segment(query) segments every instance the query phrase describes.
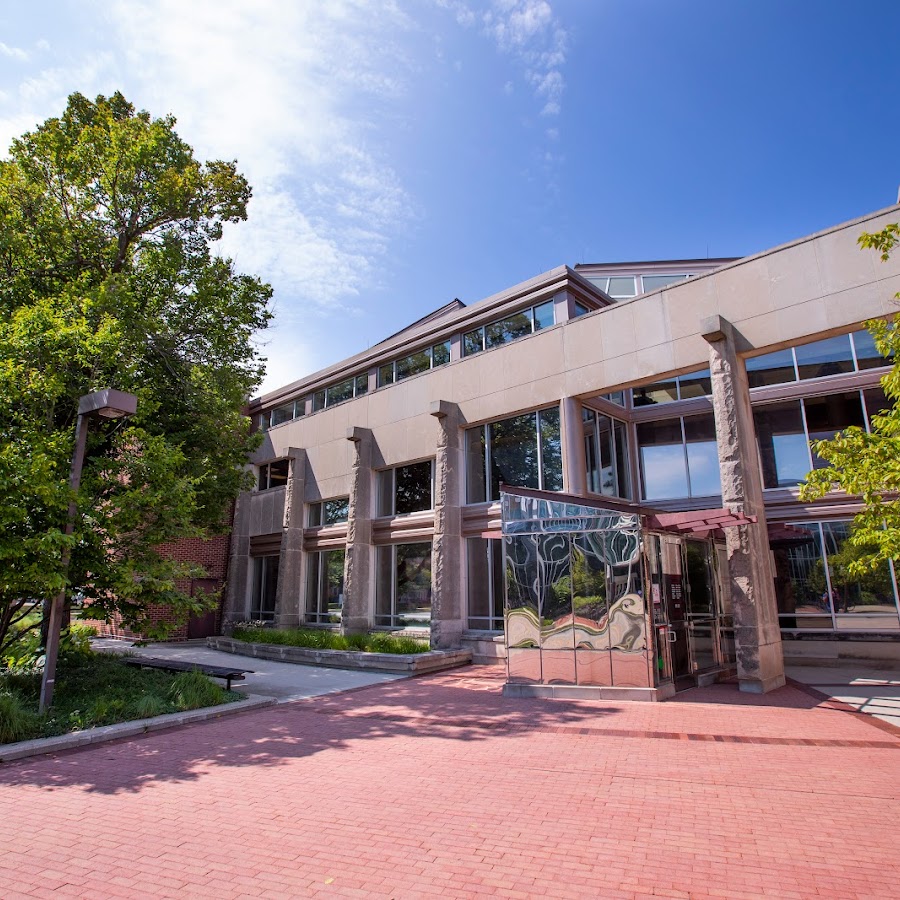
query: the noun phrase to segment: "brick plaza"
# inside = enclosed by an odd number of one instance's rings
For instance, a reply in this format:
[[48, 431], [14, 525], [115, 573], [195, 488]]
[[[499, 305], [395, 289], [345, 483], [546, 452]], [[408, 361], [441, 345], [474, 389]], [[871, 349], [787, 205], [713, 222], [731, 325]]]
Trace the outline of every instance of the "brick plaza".
[[790, 685], [763, 697], [746, 695], [728, 684], [690, 691], [662, 704], [506, 700], [500, 696], [501, 669], [487, 667], [404, 681], [279, 706], [207, 724], [0, 767], [0, 810], [5, 838], [0, 845], [0, 895], [6, 900], [22, 897], [501, 897], [898, 897], [897, 814], [900, 796], [900, 735], [896, 730]]

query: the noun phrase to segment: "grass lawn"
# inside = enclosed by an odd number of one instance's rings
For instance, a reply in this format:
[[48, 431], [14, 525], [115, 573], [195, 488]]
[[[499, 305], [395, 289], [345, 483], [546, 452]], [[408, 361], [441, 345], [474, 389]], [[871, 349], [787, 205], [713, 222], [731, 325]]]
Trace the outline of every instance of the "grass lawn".
[[126, 666], [116, 655], [87, 652], [59, 661], [53, 706], [43, 717], [38, 714], [41, 674], [16, 674], [0, 671], [0, 744], [29, 739], [54, 736], [84, 729], [230, 702], [242, 698], [241, 694], [226, 691], [201, 673], [191, 672], [174, 675], [156, 670], [147, 670]]
[[314, 649], [374, 652], [396, 654], [415, 654], [427, 652], [430, 648], [427, 643], [413, 638], [380, 633], [352, 635], [343, 635], [323, 629], [303, 629], [299, 628], [279, 629], [242, 626], [235, 628], [232, 637], [237, 640], [253, 643], [267, 643]]

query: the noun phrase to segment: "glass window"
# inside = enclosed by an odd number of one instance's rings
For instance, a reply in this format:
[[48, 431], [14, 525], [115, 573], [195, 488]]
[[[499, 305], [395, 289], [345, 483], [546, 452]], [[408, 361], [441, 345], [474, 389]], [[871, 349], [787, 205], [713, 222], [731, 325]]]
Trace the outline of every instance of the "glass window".
[[359, 396], [364, 394], [368, 391], [369, 381], [368, 372], [355, 377], [354, 386], [355, 396]]
[[491, 499], [499, 499], [500, 483], [522, 487], [539, 488], [538, 446], [535, 414], [531, 413], [492, 423], [488, 428], [490, 447], [491, 475]]
[[573, 318], [576, 318], [586, 314], [591, 310], [588, 307], [576, 301], [575, 301], [573, 305]]
[[630, 483], [627, 475], [628, 471], [626, 430], [623, 423], [585, 408], [583, 415], [585, 438], [585, 450], [587, 469], [587, 487], [591, 492], [609, 496], [630, 497]]
[[465, 433], [466, 441], [466, 503], [480, 503], [487, 501], [485, 476], [486, 470], [486, 452], [485, 429], [482, 425], [475, 428], [467, 429]]
[[872, 418], [888, 411], [894, 406], [893, 401], [886, 396], [884, 390], [880, 387], [865, 389], [863, 393], [866, 412], [869, 422], [869, 430], [872, 431]]
[[750, 388], [796, 381], [793, 352], [790, 348], [746, 359], [746, 366]]
[[640, 456], [643, 498], [648, 500], [677, 498], [689, 496], [687, 471], [681, 423], [681, 419], [672, 419], [657, 422], [641, 423], [637, 425], [637, 436]]
[[620, 406], [625, 407], [626, 403], [625, 398], [625, 391], [618, 391], [600, 395], [600, 398]]
[[893, 361], [893, 357], [882, 357], [875, 345], [872, 334], [868, 330], [863, 330], [852, 333], [852, 340], [854, 345], [858, 369], [863, 370], [891, 365]]
[[344, 581], [345, 549], [333, 549], [309, 553], [308, 570], [306, 618], [308, 622], [329, 623], [340, 623], [344, 596]]
[[378, 514], [382, 516], [408, 514], [414, 512], [430, 510], [433, 506], [432, 479], [433, 461], [425, 461], [379, 472], [378, 503]]
[[835, 337], [796, 347], [795, 352], [800, 380], [848, 373], [854, 371], [849, 335]]
[[[852, 426], [865, 428], [859, 391], [857, 391], [804, 399], [808, 436], [810, 441], [831, 439], [838, 432]], [[815, 468], [822, 468], [827, 464], [813, 453], [813, 464]]]
[[608, 294], [614, 298], [621, 298], [632, 297], [636, 295], [635, 280], [634, 276], [618, 276], [609, 278]]
[[288, 421], [291, 421], [294, 417], [294, 402], [273, 409], [271, 413], [271, 425], [276, 426]]
[[776, 526], [770, 542], [774, 560], [776, 597], [782, 627], [799, 627], [832, 628], [830, 596], [819, 524], [815, 522], [792, 523], [788, 528]]
[[678, 387], [676, 378], [663, 381], [633, 389], [633, 407], [639, 407], [666, 403], [678, 400]]
[[394, 383], [394, 363], [388, 363], [379, 367], [378, 372], [378, 386], [380, 387]]
[[396, 377], [398, 381], [430, 369], [431, 365], [430, 349], [426, 349], [396, 360]]
[[298, 398], [294, 403], [294, 417], [297, 418], [304, 416], [306, 412], [306, 398]]
[[311, 504], [310, 509], [309, 523], [310, 527], [328, 526], [348, 522], [349, 504], [349, 497], [342, 497]]
[[466, 540], [467, 566], [468, 628], [476, 630], [492, 630], [501, 631], [503, 627], [504, 603], [504, 591], [502, 549], [502, 542], [495, 539], [471, 538]]
[[258, 490], [265, 490], [271, 488], [283, 486], [287, 483], [289, 472], [289, 460], [283, 459], [259, 466], [258, 473]]
[[463, 335], [463, 355], [466, 356], [475, 354], [481, 352], [484, 348], [484, 333], [482, 328], [478, 328]]
[[614, 420], [614, 443], [616, 454], [616, 466], [618, 495], [624, 498], [633, 499], [633, 492], [631, 474], [631, 466], [628, 445], [627, 429], [624, 423]]
[[437, 344], [432, 347], [432, 365], [436, 367], [449, 363], [450, 359], [450, 341], [447, 341]]
[[326, 406], [332, 406], [347, 401], [353, 397], [354, 385], [353, 379], [350, 379], [331, 386], [327, 388], [327, 393]]
[[563, 486], [560, 421], [559, 407], [542, 410], [538, 413], [540, 432], [541, 454], [541, 489], [549, 491], [563, 491]]
[[692, 497], [721, 494], [721, 486], [714, 418], [712, 415], [684, 418], [684, 428], [687, 452], [690, 493]]
[[754, 410], [753, 414], [760, 455], [764, 487], [771, 488], [790, 486], [798, 484], [806, 477], [811, 467], [809, 448], [804, 429], [800, 401], [788, 401], [780, 403], [765, 405]]
[[691, 399], [691, 398], [708, 396], [712, 394], [711, 379], [709, 368], [700, 371], [683, 375], [678, 377], [679, 389], [679, 396], [681, 400]]
[[554, 301], [549, 301], [533, 308], [534, 319], [534, 330], [536, 331], [551, 326], [555, 324], [554, 313]]
[[279, 565], [279, 556], [269, 556], [257, 557], [253, 558], [253, 587], [250, 616], [253, 621], [274, 621], [275, 613]]
[[642, 276], [643, 292], [646, 293], [659, 289], [673, 283], [685, 280], [689, 276], [685, 274], [677, 274], [673, 275], [646, 275]]
[[431, 563], [431, 542], [422, 542], [379, 547], [377, 551], [376, 606], [376, 624], [384, 626], [424, 628], [430, 627], [432, 588]]
[[532, 332], [532, 326], [530, 310], [528, 310], [487, 325], [485, 329], [485, 348], [490, 349], [521, 337]]
[[321, 390], [313, 393], [313, 403], [312, 405], [313, 411], [318, 411], [325, 408], [326, 402], [326, 390]]

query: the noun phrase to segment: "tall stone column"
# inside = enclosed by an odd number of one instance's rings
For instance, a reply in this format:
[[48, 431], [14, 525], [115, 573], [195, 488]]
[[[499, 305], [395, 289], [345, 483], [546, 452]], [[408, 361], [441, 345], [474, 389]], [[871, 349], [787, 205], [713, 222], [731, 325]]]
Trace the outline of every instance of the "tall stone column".
[[373, 435], [370, 429], [352, 427], [347, 430], [346, 438], [354, 444], [349, 497], [347, 538], [344, 575], [344, 599], [341, 623], [343, 633], [364, 633], [370, 629], [373, 619], [370, 599], [373, 593], [371, 571], [372, 549], [372, 495], [374, 474], [372, 468]]
[[303, 592], [303, 520], [306, 468], [306, 450], [290, 447], [286, 454], [289, 461], [288, 479], [286, 486], [282, 538], [279, 562], [278, 580], [276, 592], [275, 619], [277, 627], [296, 627], [300, 623]]
[[432, 543], [432, 582], [431, 647], [435, 649], [459, 648], [464, 627], [461, 588], [461, 536], [460, 475], [462, 468], [460, 452], [461, 418], [457, 404], [442, 400], [431, 402], [429, 413], [437, 419], [440, 428], [436, 450], [434, 497], [434, 531]]
[[236, 498], [231, 533], [227, 579], [223, 612], [223, 626], [238, 621], [247, 620], [249, 613], [249, 604], [248, 591], [250, 558], [249, 554], [250, 534], [250, 514], [251, 492], [242, 490]]
[[720, 316], [713, 316], [701, 322], [701, 333], [710, 346], [710, 364], [723, 505], [733, 512], [757, 517], [756, 523], [725, 528], [726, 544], [735, 628], [737, 665], [740, 690], [762, 694], [785, 684], [783, 657], [758, 455], [745, 364], [737, 355], [733, 325]]
[[566, 396], [562, 401], [562, 413], [561, 430], [562, 434], [564, 490], [568, 493], [583, 496], [587, 494], [587, 479], [582, 406], [576, 398]]

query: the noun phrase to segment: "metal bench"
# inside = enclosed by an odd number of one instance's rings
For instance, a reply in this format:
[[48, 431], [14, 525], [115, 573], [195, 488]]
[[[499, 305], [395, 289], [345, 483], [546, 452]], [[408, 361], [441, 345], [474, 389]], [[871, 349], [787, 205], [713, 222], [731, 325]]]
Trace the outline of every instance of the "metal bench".
[[243, 680], [246, 673], [253, 674], [253, 670], [246, 670], [230, 667], [211, 665], [200, 663], [136, 656], [134, 657], [124, 657], [123, 662], [127, 665], [143, 668], [150, 668], [173, 672], [189, 672], [196, 671], [211, 677], [226, 680], [226, 689], [231, 691], [231, 682]]

